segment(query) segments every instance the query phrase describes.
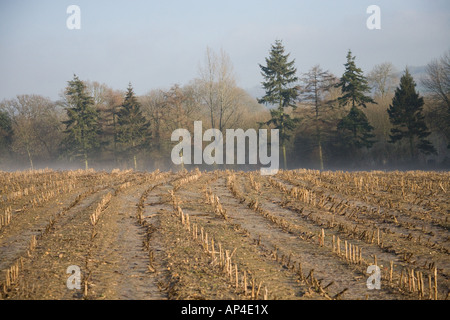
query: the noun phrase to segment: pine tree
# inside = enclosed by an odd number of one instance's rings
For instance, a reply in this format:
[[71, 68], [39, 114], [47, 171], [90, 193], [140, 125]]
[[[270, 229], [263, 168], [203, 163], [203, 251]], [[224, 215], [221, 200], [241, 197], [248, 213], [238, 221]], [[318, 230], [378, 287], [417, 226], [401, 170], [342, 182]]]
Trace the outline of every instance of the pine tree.
[[285, 113], [282, 109], [278, 108], [270, 110], [271, 115], [271, 119], [264, 124], [269, 125], [273, 125], [275, 129], [279, 129], [279, 137], [280, 141], [287, 141], [291, 136], [286, 132], [291, 131], [295, 128], [298, 118], [291, 118], [289, 114]]
[[336, 87], [340, 87], [343, 95], [337, 99], [341, 107], [342, 106], [349, 105], [354, 106], [362, 106], [365, 108], [367, 103], [376, 103], [370, 96], [366, 96], [365, 93], [369, 91], [370, 89], [367, 78], [363, 74], [363, 72], [360, 68], [356, 67], [355, 58], [352, 54], [351, 50], [349, 50], [347, 56], [347, 63], [344, 64], [345, 68], [345, 71]]
[[423, 97], [420, 97], [415, 88], [416, 84], [407, 67], [404, 74], [401, 78], [399, 87], [397, 87], [392, 103], [388, 109], [389, 118], [393, 126], [390, 136], [390, 143], [395, 143], [405, 138], [409, 143], [411, 158], [414, 159], [416, 155], [415, 151], [416, 147], [421, 152], [425, 154], [436, 154], [435, 147], [425, 138], [430, 135], [422, 113], [424, 102]]
[[0, 147], [4, 147], [8, 146], [11, 142], [12, 134], [13, 134], [12, 125], [12, 121], [10, 117], [7, 112], [0, 110]]
[[342, 136], [348, 147], [353, 148], [360, 149], [364, 147], [370, 148], [375, 142], [373, 139], [375, 135], [371, 133], [374, 128], [370, 125], [366, 116], [363, 111], [359, 110], [356, 106], [352, 106], [349, 114], [339, 121], [337, 128], [342, 132]]
[[286, 143], [290, 136], [288, 132], [294, 128], [298, 119], [292, 118], [284, 109], [290, 107], [296, 108], [296, 104], [294, 103], [298, 96], [298, 87], [294, 85], [298, 80], [296, 74], [297, 70], [294, 65], [296, 60], [288, 61], [290, 53], [285, 54], [284, 46], [280, 40], [276, 40], [275, 44], [272, 45], [269, 57], [265, 59], [267, 66], [259, 65], [262, 71], [261, 73], [265, 81], [261, 83], [265, 91], [265, 96], [258, 100], [259, 103], [275, 106], [277, 110], [271, 110], [271, 115], [272, 119], [265, 123], [268, 125], [273, 124], [279, 131], [280, 143], [281, 143], [285, 169], [287, 168], [286, 151]]
[[372, 147], [375, 141], [371, 139], [375, 136], [371, 133], [373, 129], [363, 111], [357, 108], [361, 106], [365, 108], [368, 103], [377, 103], [370, 97], [365, 95], [366, 92], [370, 90], [367, 79], [360, 68], [356, 67], [355, 58], [349, 49], [347, 56], [347, 62], [345, 65], [345, 71], [339, 82], [336, 86], [341, 88], [342, 96], [338, 98], [339, 106], [351, 106], [349, 113], [338, 123], [338, 130], [341, 131], [346, 138], [346, 142], [350, 148], [354, 147], [358, 149], [365, 147], [369, 148]]
[[94, 107], [93, 98], [87, 93], [85, 84], [74, 74], [74, 79], [68, 82], [68, 87], [66, 87], [65, 96], [67, 105], [66, 109], [68, 120], [62, 122], [67, 126], [64, 132], [68, 135], [62, 140], [62, 146], [67, 155], [71, 157], [79, 158], [83, 159], [86, 171], [88, 168], [88, 159], [91, 153], [99, 147], [99, 135], [101, 131], [98, 121], [98, 114]]
[[133, 154], [134, 169], [137, 170], [137, 154], [142, 148], [148, 144], [150, 135], [150, 123], [142, 114], [141, 107], [133, 91], [133, 89], [130, 83], [123, 103], [120, 108], [117, 114], [118, 136], [118, 141], [122, 144], [122, 149], [125, 154]]
[[6, 154], [10, 147], [12, 142], [13, 132], [12, 125], [12, 121], [10, 117], [7, 112], [0, 110], [0, 155], [2, 156]]

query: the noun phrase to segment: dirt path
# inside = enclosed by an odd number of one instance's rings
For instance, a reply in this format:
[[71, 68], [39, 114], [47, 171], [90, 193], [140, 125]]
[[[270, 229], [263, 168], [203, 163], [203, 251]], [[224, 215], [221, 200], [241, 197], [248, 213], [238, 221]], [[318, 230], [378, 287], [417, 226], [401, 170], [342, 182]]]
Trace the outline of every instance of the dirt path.
[[166, 299], [165, 295], [160, 292], [154, 277], [149, 271], [149, 256], [143, 245], [146, 235], [146, 230], [137, 223], [136, 208], [141, 196], [149, 186], [145, 184], [131, 187], [121, 192], [113, 198], [102, 216], [97, 229], [98, 234], [93, 243], [91, 288], [88, 295], [89, 299], [114, 299], [127, 300]]

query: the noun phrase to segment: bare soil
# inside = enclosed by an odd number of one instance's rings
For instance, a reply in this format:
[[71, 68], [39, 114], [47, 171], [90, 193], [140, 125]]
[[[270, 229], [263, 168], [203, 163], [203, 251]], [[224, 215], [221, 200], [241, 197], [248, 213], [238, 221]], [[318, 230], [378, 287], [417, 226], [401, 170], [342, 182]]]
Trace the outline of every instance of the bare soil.
[[[191, 171], [142, 173], [130, 171], [110, 172], [42, 172], [22, 174], [5, 174], [1, 176], [0, 216], [11, 210], [10, 223], [0, 227], [0, 290], [2, 299], [123, 300], [164, 300], [168, 299], [205, 300], [281, 299], [285, 300], [380, 299], [384, 300], [431, 299], [447, 299], [449, 294], [450, 251], [450, 197], [450, 174], [435, 172], [324, 172], [297, 170], [280, 172], [274, 176], [262, 176], [257, 172], [216, 171], [212, 172]], [[367, 267], [375, 264], [381, 269], [381, 289], [369, 291]], [[69, 266], [79, 266], [81, 270], [81, 289], [69, 290], [67, 284]], [[93, 223], [93, 213], [98, 213], [98, 220]]]

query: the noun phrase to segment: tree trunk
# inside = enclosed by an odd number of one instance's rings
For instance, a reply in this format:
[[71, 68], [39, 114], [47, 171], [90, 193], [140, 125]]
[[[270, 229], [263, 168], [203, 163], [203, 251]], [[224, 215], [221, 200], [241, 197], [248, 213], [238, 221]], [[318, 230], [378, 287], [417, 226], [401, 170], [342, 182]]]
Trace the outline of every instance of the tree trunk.
[[415, 159], [414, 146], [414, 137], [411, 135], [409, 138], [409, 143], [410, 149], [411, 159], [412, 163]]
[[30, 167], [33, 172], [34, 169], [33, 162], [32, 158], [31, 153], [28, 146], [27, 147], [27, 152], [30, 164]]
[[[136, 154], [134, 153], [133, 157], [134, 163], [134, 169], [136, 172], [137, 168], [137, 159]], [[134, 151], [134, 150], [136, 146], [136, 144], [134, 140], [132, 140], [132, 144], [133, 150], [135, 153], [136, 151]]]
[[118, 165], [117, 148], [117, 136], [116, 119], [116, 113], [114, 108], [113, 113], [113, 126], [114, 134], [113, 145], [114, 161], [116, 166]]
[[181, 160], [182, 171], [184, 171], [184, 167], [185, 169], [184, 164], [184, 149], [181, 150], [181, 154], [182, 162]]
[[[282, 98], [280, 97], [279, 105], [279, 109], [281, 110], [280, 132], [280, 136], [284, 137], [284, 115], [282, 103]], [[283, 156], [284, 170], [287, 170], [287, 167], [286, 150], [284, 138], [282, 138], [282, 148]], [[279, 88], [279, 92], [281, 92], [281, 88]]]
[[319, 113], [318, 106], [319, 108], [318, 94], [316, 89], [315, 91], [315, 95], [316, 115], [316, 131], [318, 142], [319, 155], [320, 169], [322, 171], [324, 170], [323, 157], [322, 148], [321, 133], [319, 125]]
[[209, 90], [210, 90], [209, 94], [210, 112], [211, 124], [211, 128], [213, 128], [215, 127], [214, 114], [214, 104], [212, 96], [212, 85], [211, 84]]
[[319, 152], [320, 168], [321, 172], [322, 171], [324, 170], [323, 157], [322, 148], [321, 139], [319, 135], [319, 140], [318, 144]]
[[86, 151], [84, 154], [85, 169], [87, 171], [89, 168], [88, 163], [88, 159]]

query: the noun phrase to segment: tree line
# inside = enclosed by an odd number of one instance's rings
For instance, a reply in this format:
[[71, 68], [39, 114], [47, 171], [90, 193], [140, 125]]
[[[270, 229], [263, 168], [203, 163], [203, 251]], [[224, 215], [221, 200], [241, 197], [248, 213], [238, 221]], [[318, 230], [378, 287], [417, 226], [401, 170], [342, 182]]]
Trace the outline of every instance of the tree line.
[[450, 140], [450, 81], [449, 52], [428, 64], [425, 75], [420, 81], [424, 91], [423, 95], [418, 91], [416, 81], [407, 67], [400, 76], [390, 62], [377, 65], [366, 75], [357, 65], [356, 58], [349, 49], [344, 66], [344, 73], [338, 77], [318, 65], [300, 74], [281, 41], [277, 40], [271, 47], [264, 64], [259, 64], [261, 71], [263, 95], [255, 99], [238, 86], [230, 58], [222, 49], [218, 54], [208, 47], [197, 77], [184, 86], [174, 85], [168, 89], [155, 89], [142, 96], [136, 96], [131, 82], [125, 90], [116, 90], [98, 82], [84, 81], [74, 75], [56, 102], [35, 94], [20, 95], [15, 98], [0, 102], [0, 169], [54, 166], [60, 168], [94, 168], [98, 169], [131, 168], [138, 170], [168, 169], [176, 167], [171, 163], [170, 154], [175, 142], [171, 142], [171, 133], [178, 128], [186, 128], [192, 132], [194, 121], [202, 120], [204, 129], [216, 128], [222, 131], [228, 129], [279, 128], [281, 167], [286, 168], [306, 167], [324, 170], [328, 169], [439, 168], [448, 168]]
[[327, 168], [343, 168], [347, 169], [370, 168], [384, 169], [393, 168], [429, 168], [448, 167], [450, 163], [448, 155], [449, 148], [450, 108], [449, 102], [450, 86], [450, 51], [428, 64], [425, 77], [419, 81], [425, 89], [425, 96], [420, 95], [415, 81], [407, 66], [399, 79], [391, 63], [378, 64], [367, 76], [356, 64], [356, 58], [349, 49], [344, 66], [345, 70], [340, 78], [316, 65], [298, 79], [294, 60], [290, 60], [281, 41], [277, 41], [272, 46], [265, 65], [260, 65], [264, 80], [262, 84], [266, 94], [258, 101], [272, 107], [271, 118], [264, 124], [274, 126], [280, 130], [280, 136], [284, 168], [291, 168], [287, 163], [287, 158], [294, 159], [303, 166], [317, 168], [323, 170]]

